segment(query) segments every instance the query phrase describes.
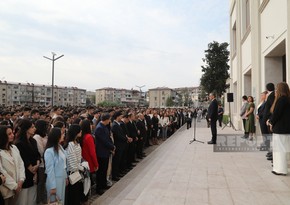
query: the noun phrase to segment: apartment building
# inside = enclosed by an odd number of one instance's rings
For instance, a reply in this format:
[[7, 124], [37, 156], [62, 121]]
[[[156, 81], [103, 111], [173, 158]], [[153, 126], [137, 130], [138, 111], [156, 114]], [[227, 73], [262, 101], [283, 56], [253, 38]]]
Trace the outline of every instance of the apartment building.
[[230, 92], [234, 93], [234, 102], [232, 108], [232, 120], [235, 126], [241, 128], [242, 124], [239, 113], [242, 104], [241, 99], [242, 95], [253, 95], [256, 105], [259, 103], [259, 94], [265, 90], [265, 85], [270, 82], [276, 84], [282, 81], [289, 83], [290, 79], [289, 65], [290, 49], [290, 33], [288, 29], [290, 25], [290, 0], [230, 0], [230, 52], [231, 50], [230, 71], [231, 75], [230, 80]]
[[[0, 105], [4, 106], [21, 105], [43, 106], [47, 106], [51, 105], [52, 87], [48, 85], [38, 85], [31, 83], [19, 83], [3, 81], [0, 81]], [[86, 106], [86, 89], [80, 89], [76, 87], [65, 87], [55, 86], [53, 90], [54, 92], [54, 99], [53, 104], [57, 106]]]
[[175, 88], [174, 91], [176, 91], [177, 99], [179, 95], [180, 96], [182, 104], [182, 106], [196, 107], [200, 106], [199, 97], [201, 90], [199, 86], [195, 87], [187, 87]]
[[145, 106], [146, 104], [146, 100], [145, 102], [146, 97], [144, 92], [133, 89], [122, 89], [107, 87], [104, 88], [96, 89], [96, 94], [95, 92], [96, 98], [96, 105], [101, 102], [107, 101], [110, 102], [114, 102], [119, 103], [125, 106], [135, 107], [138, 106]]
[[158, 88], [149, 89], [148, 93], [149, 97], [149, 107], [154, 108], [165, 108], [166, 106], [166, 102], [168, 98], [172, 98], [170, 99], [175, 100], [176, 95], [176, 91], [173, 90], [173, 89], [166, 87], [156, 87]]

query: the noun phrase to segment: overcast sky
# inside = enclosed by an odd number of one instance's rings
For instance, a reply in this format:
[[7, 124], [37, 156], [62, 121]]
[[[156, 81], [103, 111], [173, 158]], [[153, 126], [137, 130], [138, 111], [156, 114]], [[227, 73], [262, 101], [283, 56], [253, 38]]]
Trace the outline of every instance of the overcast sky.
[[47, 1], [41, 0], [12, 0], [10, 1], [0, 1], [0, 80], [5, 80], [11, 82], [18, 82], [51, 85], [52, 62], [42, 57], [45, 56], [52, 58], [51, 52], [55, 52], [58, 56], [65, 55], [55, 62], [55, 84], [61, 86], [73, 86], [92, 91], [104, 87], [111, 87], [131, 89], [142, 85], [146, 85], [142, 90], [163, 86], [172, 87], [198, 86], [201, 72], [202, 59], [208, 43], [214, 41], [222, 42], [229, 41], [229, 0], [81, 0], [51, 0]]

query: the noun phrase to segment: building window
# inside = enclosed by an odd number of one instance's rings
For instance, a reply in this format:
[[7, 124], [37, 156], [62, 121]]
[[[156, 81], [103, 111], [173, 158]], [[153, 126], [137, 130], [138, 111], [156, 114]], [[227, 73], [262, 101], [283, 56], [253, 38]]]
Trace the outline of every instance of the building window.
[[247, 30], [250, 25], [250, 1], [248, 0], [246, 0], [246, 7], [245, 5], [246, 9], [245, 8], [246, 12], [246, 28]]
[[156, 100], [154, 101], [157, 101], [157, 97], [153, 98]]
[[243, 1], [242, 2], [242, 36], [244, 36], [247, 32], [250, 26], [250, 0], [245, 0]]
[[237, 46], [236, 38], [237, 40], [236, 26], [236, 22], [235, 22], [233, 27], [232, 30], [232, 50], [233, 56], [236, 52]]

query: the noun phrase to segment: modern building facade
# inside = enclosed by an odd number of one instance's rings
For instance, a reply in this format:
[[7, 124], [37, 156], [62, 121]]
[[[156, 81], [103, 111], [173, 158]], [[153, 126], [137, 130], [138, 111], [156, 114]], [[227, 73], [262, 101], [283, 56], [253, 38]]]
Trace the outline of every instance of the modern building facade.
[[234, 93], [234, 102], [232, 108], [232, 120], [235, 126], [241, 128], [242, 124], [239, 114], [240, 108], [242, 104], [241, 97], [244, 95], [252, 95], [258, 105], [260, 93], [265, 90], [265, 85], [270, 82], [276, 84], [282, 81], [289, 83], [290, 79], [289, 65], [290, 49], [290, 34], [289, 30], [290, 24], [290, 0], [284, 0], [230, 0], [230, 50], [231, 55], [230, 68], [231, 66], [230, 88], [229, 92]]
[[96, 89], [96, 94], [95, 92], [96, 98], [96, 105], [99, 103], [106, 101], [109, 102], [113, 102], [121, 104], [125, 106], [135, 107], [140, 106], [145, 106], [146, 104], [145, 99], [145, 93], [137, 90], [131, 89], [122, 89], [107, 87], [104, 88], [98, 89]]
[[[17, 83], [4, 81], [0, 81], [0, 105], [5, 106], [21, 105], [42, 106], [50, 106], [51, 104], [52, 90], [52, 86], [40, 85], [36, 85], [32, 83]], [[54, 90], [54, 99], [53, 104], [57, 106], [86, 106], [86, 90], [75, 87], [63, 87], [55, 86], [53, 90]]]

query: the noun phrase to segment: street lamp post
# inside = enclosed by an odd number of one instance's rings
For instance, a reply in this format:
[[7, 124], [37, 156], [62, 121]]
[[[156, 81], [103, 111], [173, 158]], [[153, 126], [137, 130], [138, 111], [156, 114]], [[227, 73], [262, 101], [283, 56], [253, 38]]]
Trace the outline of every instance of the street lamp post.
[[52, 96], [51, 103], [51, 107], [53, 107], [54, 95], [54, 62], [64, 56], [65, 55], [62, 55], [58, 57], [55, 58], [56, 55], [53, 51], [52, 53], [52, 59], [45, 56], [42, 56], [45, 58], [51, 61], [52, 61]]

